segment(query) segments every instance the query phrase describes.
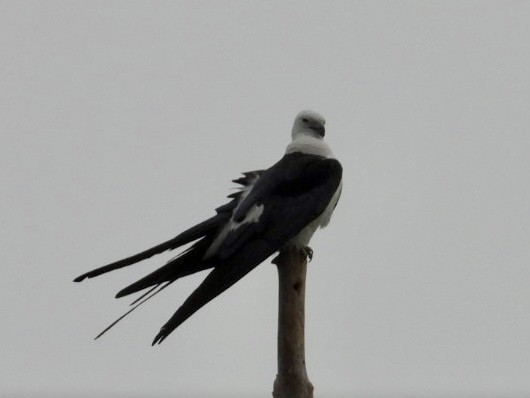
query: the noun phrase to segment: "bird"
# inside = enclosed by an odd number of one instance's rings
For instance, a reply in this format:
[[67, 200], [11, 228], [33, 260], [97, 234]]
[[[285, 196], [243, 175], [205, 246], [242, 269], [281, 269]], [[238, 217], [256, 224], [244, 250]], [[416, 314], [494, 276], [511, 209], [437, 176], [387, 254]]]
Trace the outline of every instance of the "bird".
[[212, 269], [206, 277], [162, 327], [151, 344], [160, 344], [178, 327], [203, 306], [222, 293], [275, 253], [287, 248], [294, 248], [301, 251], [311, 260], [314, 252], [308, 245], [317, 228], [327, 226], [341, 194], [342, 188], [342, 166], [324, 141], [325, 131], [325, 118], [313, 110], [303, 110], [296, 115], [291, 131], [291, 140], [280, 160], [267, 169], [256, 170], [242, 173], [242, 177], [232, 180], [240, 189], [228, 196], [229, 202], [215, 209], [215, 215], [186, 230], [169, 240], [136, 254], [85, 273], [75, 278], [74, 282], [80, 282], [139, 262], [160, 253], [192, 243], [189, 247], [162, 266], [118, 292], [116, 298], [147, 290], [130, 305], [136, 305], [110, 325], [95, 338], [98, 338], [138, 306], [180, 278], [200, 271]]

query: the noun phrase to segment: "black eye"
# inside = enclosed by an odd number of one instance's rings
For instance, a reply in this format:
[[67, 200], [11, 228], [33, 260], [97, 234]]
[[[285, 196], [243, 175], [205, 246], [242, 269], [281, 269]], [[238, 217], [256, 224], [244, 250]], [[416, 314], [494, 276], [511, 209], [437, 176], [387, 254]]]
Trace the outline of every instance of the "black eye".
[[307, 123], [308, 121], [308, 119], [307, 118], [303, 118], [302, 121]]

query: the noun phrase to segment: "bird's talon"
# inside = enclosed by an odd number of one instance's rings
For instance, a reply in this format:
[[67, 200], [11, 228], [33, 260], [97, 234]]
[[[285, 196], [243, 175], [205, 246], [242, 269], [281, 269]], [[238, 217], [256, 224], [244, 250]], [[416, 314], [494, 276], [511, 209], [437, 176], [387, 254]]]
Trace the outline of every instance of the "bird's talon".
[[306, 256], [308, 258], [308, 262], [311, 262], [313, 257], [313, 250], [308, 246], [307, 246], [302, 249], [303, 252]]

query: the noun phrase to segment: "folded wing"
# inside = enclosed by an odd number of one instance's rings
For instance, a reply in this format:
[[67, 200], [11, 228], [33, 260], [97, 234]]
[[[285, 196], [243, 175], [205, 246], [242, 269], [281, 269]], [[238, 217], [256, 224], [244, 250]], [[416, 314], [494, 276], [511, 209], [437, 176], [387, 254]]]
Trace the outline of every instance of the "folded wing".
[[[170, 333], [203, 306], [235, 283], [275, 252], [279, 250], [293, 238], [307, 225], [322, 213], [339, 187], [342, 175], [342, 167], [338, 161], [321, 157], [294, 154], [286, 156], [263, 174], [250, 192], [235, 211], [232, 227], [221, 244], [215, 256], [212, 260], [216, 262], [214, 268], [202, 283], [188, 298], [164, 326], [155, 338], [153, 344], [161, 343]], [[242, 213], [239, 222], [235, 220], [241, 208], [246, 209], [247, 213], [258, 206], [263, 208], [259, 218], [245, 223], [246, 214]]]

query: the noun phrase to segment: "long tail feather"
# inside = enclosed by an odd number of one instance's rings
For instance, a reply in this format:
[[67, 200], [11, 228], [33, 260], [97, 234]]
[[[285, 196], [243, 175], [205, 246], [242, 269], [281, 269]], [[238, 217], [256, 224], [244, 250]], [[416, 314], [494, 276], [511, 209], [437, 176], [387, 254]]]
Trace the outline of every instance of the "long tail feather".
[[87, 278], [92, 278], [117, 269], [128, 266], [151, 257], [167, 250], [172, 250], [202, 237], [216, 229], [230, 217], [225, 214], [221, 213], [185, 231], [172, 239], [137, 254], [90, 271], [75, 278], [73, 282], [80, 282]]
[[270, 246], [268, 242], [260, 241], [255, 241], [231, 259], [227, 259], [226, 263], [218, 264], [208, 275], [195, 291], [190, 295], [182, 305], [162, 328], [153, 341], [152, 345], [159, 344], [174, 330], [198, 310], [213, 299], [237, 282], [274, 252], [276, 250]]
[[[175, 281], [168, 281], [160, 287], [160, 285], [157, 285], [146, 294], [142, 295], [143, 300], [134, 300], [138, 303], [133, 307], [114, 321], [95, 337], [94, 340], [96, 340], [102, 336], [119, 322], [136, 309], [140, 306], [159, 293]], [[149, 295], [153, 290], [157, 290], [155, 292]]]
[[158, 288], [158, 285], [156, 285], [141, 295], [128, 305], [132, 307], [133, 306], [147, 296], [153, 291]]
[[116, 295], [116, 299], [142, 290], [169, 280], [175, 280], [184, 276], [210, 268], [212, 266], [202, 260], [204, 253], [210, 244], [211, 240], [207, 238], [198, 242], [175, 258], [156, 270], [121, 290]]

